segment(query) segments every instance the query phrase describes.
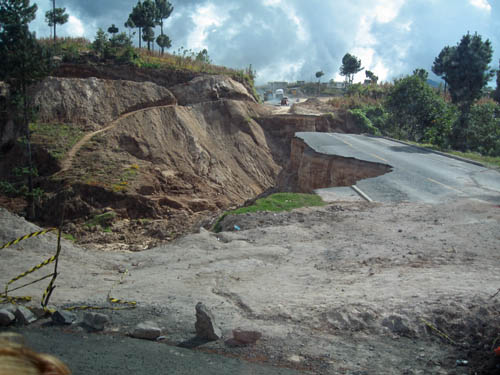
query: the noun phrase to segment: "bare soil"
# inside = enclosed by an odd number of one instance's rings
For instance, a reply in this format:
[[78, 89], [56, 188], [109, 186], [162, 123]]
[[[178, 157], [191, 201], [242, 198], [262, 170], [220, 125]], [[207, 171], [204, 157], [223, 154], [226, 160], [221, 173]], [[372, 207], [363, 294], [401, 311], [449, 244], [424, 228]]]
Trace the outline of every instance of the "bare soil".
[[[325, 207], [301, 209], [286, 213], [261, 213], [227, 217], [222, 224], [226, 231], [217, 234], [204, 231], [184, 237], [171, 244], [137, 253], [85, 250], [66, 242], [60, 264], [61, 274], [51, 302], [58, 306], [89, 304], [106, 305], [105, 298], [110, 289], [114, 297], [138, 301], [138, 309], [111, 312], [112, 325], [106, 332], [126, 334], [137, 322], [154, 319], [162, 326], [170, 346], [188, 342], [193, 336], [196, 303], [202, 301], [212, 310], [225, 335], [224, 339], [200, 346], [197, 350], [222, 353], [255, 361], [301, 369], [306, 373], [327, 374], [499, 374], [492, 349], [496, 346], [500, 325], [498, 296], [492, 297], [499, 287], [500, 207], [467, 200], [438, 205], [416, 204], [371, 204], [360, 202], [334, 202]], [[2, 251], [0, 283], [4, 282], [53, 253], [55, 238], [49, 235], [26, 241]], [[0, 210], [0, 243], [36, 228], [4, 210]], [[260, 331], [264, 336], [253, 346], [234, 348], [224, 345], [224, 340], [231, 337], [231, 330], [238, 327]], [[38, 300], [43, 288], [34, 284], [22, 291]], [[467, 366], [457, 366], [457, 360], [467, 360]]]

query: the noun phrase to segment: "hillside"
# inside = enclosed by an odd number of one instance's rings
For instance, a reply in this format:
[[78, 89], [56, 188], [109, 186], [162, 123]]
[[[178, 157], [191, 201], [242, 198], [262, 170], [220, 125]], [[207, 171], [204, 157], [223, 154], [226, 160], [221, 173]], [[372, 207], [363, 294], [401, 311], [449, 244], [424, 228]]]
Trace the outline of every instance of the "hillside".
[[[275, 116], [272, 107], [257, 103], [249, 88], [227, 76], [187, 73], [122, 66], [63, 64], [53, 77], [49, 77], [33, 89], [34, 103], [38, 109], [37, 122], [31, 126], [35, 162], [39, 175], [35, 180], [35, 186], [44, 192], [37, 201], [37, 222], [46, 225], [58, 225], [64, 208], [65, 230], [81, 243], [90, 243], [114, 249], [142, 250], [164, 241], [169, 241], [202, 225], [207, 224], [223, 210], [239, 205], [269, 190], [310, 192], [314, 188], [352, 183], [344, 178], [351, 162], [313, 154], [298, 140], [292, 141], [295, 131], [327, 131], [356, 132], [356, 128], [343, 117], [290, 114]], [[0, 176], [9, 181], [15, 178], [15, 166], [22, 167], [24, 150], [20, 144], [15, 142], [16, 133], [4, 131], [2, 145], [4, 155], [0, 163]], [[3, 195], [0, 204], [18, 213], [23, 213], [25, 205], [24, 199]], [[362, 167], [353, 179], [383, 173], [387, 170], [371, 170], [371, 163], [357, 162], [367, 166], [367, 173]], [[301, 165], [302, 154], [308, 155]]]

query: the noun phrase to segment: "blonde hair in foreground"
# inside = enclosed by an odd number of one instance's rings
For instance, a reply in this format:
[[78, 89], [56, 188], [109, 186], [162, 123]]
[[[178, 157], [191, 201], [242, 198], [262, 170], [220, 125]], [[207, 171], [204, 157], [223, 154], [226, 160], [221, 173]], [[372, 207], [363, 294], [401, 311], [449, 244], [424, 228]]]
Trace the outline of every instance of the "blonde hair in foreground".
[[67, 366], [62, 362], [56, 358], [50, 355], [37, 353], [25, 347], [23, 343], [23, 339], [21, 335], [10, 333], [0, 334], [0, 375], [67, 375], [71, 373]]

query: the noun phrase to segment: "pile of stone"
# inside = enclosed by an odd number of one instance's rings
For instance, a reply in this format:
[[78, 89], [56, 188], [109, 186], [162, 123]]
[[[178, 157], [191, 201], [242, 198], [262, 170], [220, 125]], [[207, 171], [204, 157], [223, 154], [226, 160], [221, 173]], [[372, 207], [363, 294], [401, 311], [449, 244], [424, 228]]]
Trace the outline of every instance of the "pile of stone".
[[[70, 311], [59, 309], [49, 315], [53, 325], [77, 325], [84, 328], [90, 332], [94, 332], [103, 331], [111, 322], [109, 316], [101, 313], [91, 312], [85, 312], [82, 319], [78, 319], [77, 315]], [[199, 302], [196, 306], [196, 320], [195, 324], [196, 334], [195, 340], [201, 340], [200, 342], [216, 341], [223, 338], [223, 334], [220, 327], [216, 322], [213, 314], [203, 303]], [[47, 316], [46, 312], [42, 309], [38, 308], [29, 309], [26, 307], [12, 304], [0, 309], [0, 327], [5, 327], [11, 325], [27, 325], [36, 322], [37, 320]], [[227, 346], [232, 347], [239, 347], [253, 345], [261, 338], [262, 334], [257, 331], [238, 328], [232, 330], [232, 336], [224, 341]], [[162, 334], [162, 330], [157, 323], [150, 321], [143, 321], [136, 325], [129, 333], [131, 337], [148, 340], [154, 340], [158, 341], [165, 338]]]
[[23, 306], [13, 305], [8, 305], [0, 310], [0, 326], [3, 327], [16, 323], [22, 325], [27, 325], [35, 322], [38, 318], [32, 311], [27, 308]]

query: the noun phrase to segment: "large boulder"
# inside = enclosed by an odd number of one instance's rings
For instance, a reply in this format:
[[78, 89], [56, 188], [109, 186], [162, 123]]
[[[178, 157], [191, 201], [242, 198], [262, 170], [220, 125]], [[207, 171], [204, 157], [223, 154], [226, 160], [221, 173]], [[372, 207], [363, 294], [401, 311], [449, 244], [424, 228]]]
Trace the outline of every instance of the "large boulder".
[[221, 75], [204, 75], [195, 78], [187, 83], [176, 85], [170, 88], [180, 105], [189, 105], [204, 102], [208, 102], [223, 99], [229, 99], [256, 102], [254, 98], [248, 91], [244, 85], [234, 80], [227, 76]]

